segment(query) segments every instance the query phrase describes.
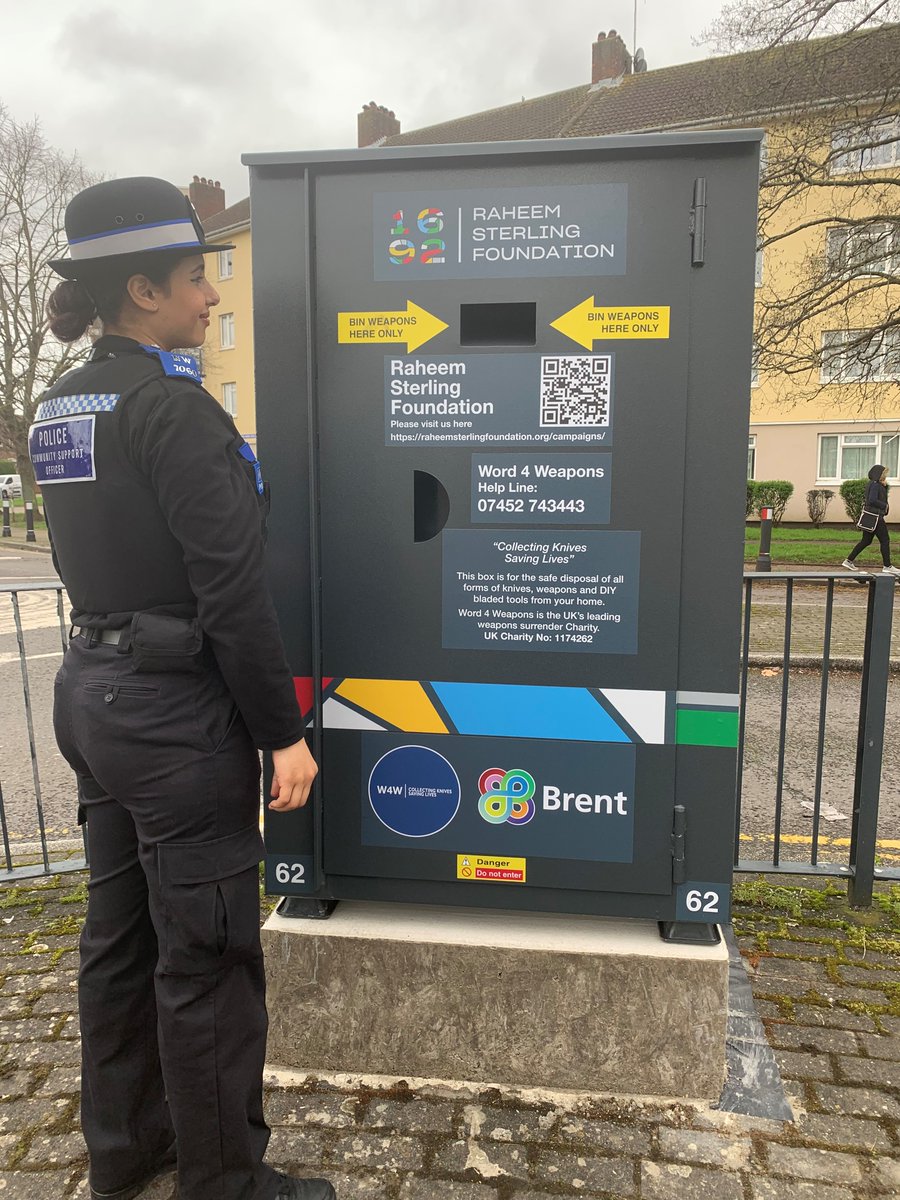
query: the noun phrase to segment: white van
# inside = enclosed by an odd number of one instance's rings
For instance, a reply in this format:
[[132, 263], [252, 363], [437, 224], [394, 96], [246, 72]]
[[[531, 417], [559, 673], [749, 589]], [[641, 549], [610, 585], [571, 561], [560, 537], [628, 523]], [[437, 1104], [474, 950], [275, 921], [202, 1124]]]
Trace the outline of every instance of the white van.
[[0, 499], [7, 499], [20, 498], [22, 494], [21, 476], [18, 474], [5, 474], [0, 477]]

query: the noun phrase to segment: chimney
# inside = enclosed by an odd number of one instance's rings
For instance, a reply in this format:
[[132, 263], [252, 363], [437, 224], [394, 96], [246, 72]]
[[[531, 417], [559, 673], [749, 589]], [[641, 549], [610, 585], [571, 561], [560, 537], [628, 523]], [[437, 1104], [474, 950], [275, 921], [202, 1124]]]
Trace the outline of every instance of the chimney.
[[389, 111], [386, 107], [372, 101], [368, 104], [364, 105], [362, 110], [358, 115], [358, 148], [366, 147], [381, 142], [384, 138], [400, 133], [400, 124], [393, 111]]
[[225, 210], [225, 193], [219, 181], [215, 181], [194, 175], [189, 187], [189, 198], [196, 210], [201, 222]]
[[592, 47], [592, 88], [616, 86], [624, 76], [632, 73], [632, 60], [622, 39], [614, 29], [607, 34], [601, 31]]

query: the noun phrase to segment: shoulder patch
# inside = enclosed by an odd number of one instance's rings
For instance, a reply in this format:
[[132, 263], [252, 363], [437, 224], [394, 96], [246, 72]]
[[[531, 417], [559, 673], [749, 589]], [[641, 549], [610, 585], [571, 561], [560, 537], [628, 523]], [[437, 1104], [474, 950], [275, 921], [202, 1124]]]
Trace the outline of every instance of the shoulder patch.
[[65, 395], [40, 401], [35, 412], [34, 421], [38, 422], [60, 417], [95, 412], [113, 412], [120, 398], [119, 393], [81, 393], [79, 394]]
[[96, 480], [94, 445], [96, 410], [81, 410], [79, 415], [61, 416], [33, 424], [29, 430], [28, 445], [36, 481], [41, 487], [57, 483], [90, 482]]
[[199, 363], [192, 355], [168, 352], [159, 348], [142, 344], [142, 349], [148, 354], [157, 358], [162, 366], [164, 373], [167, 377], [188, 378], [197, 383], [202, 383], [203, 378]]

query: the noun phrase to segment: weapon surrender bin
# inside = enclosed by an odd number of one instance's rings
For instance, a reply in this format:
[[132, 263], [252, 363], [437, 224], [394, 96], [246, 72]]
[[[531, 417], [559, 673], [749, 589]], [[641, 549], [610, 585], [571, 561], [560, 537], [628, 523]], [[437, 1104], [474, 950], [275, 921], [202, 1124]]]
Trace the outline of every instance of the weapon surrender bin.
[[294, 911], [327, 913], [332, 899], [351, 898], [658, 919], [668, 937], [704, 940], [728, 917], [734, 831], [744, 487], [750, 380], [759, 133], [742, 131], [306, 154], [250, 154], [259, 453], [274, 496], [270, 530], [271, 581], [321, 770], [311, 805], [297, 813], [266, 816], [267, 889], [304, 900]]

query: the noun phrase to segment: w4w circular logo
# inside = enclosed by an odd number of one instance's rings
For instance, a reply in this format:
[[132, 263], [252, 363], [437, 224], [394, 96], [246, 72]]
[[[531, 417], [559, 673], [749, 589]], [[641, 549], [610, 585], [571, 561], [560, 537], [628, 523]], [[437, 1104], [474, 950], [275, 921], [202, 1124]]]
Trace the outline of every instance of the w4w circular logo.
[[535, 781], [529, 773], [520, 769], [505, 771], [492, 767], [482, 773], [479, 779], [480, 797], [478, 807], [479, 813], [484, 820], [493, 824], [509, 823], [517, 826], [527, 824], [536, 813], [533, 798], [535, 791]]

